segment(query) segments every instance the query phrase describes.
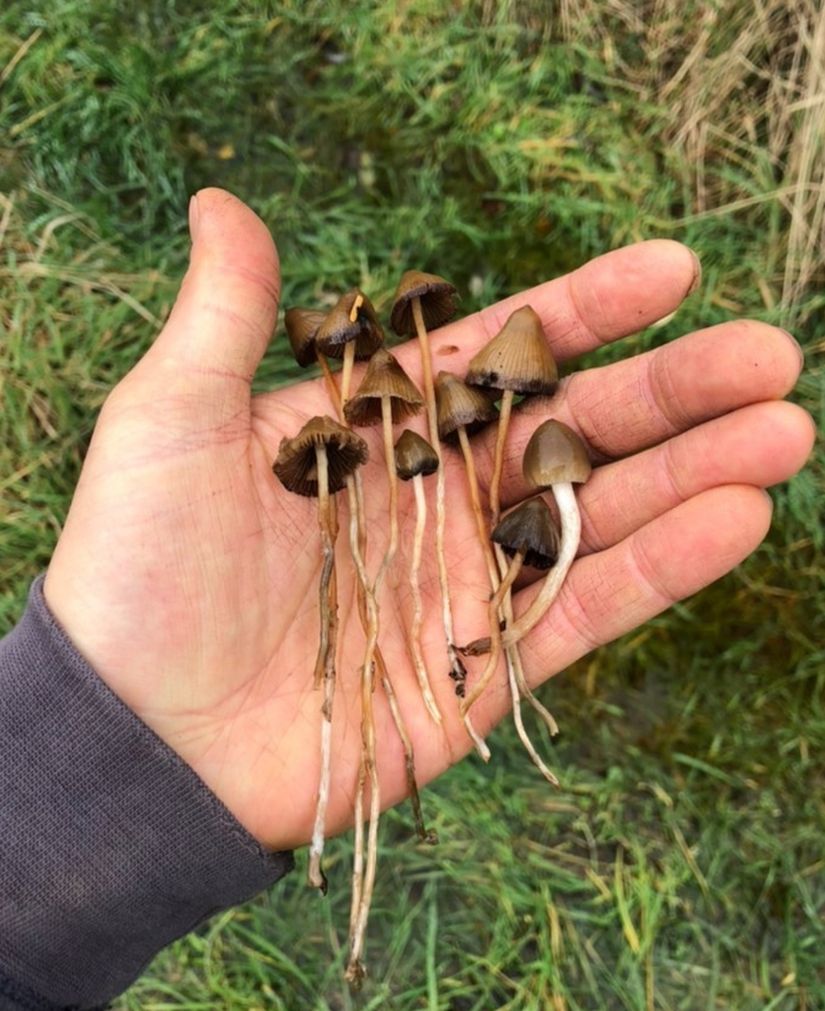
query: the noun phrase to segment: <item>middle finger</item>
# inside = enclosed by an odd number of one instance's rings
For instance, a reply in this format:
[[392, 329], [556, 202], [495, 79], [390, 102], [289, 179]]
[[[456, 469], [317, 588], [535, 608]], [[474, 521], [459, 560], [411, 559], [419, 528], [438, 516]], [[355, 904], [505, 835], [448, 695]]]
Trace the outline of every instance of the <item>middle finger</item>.
[[[531, 399], [514, 412], [507, 438], [502, 485], [503, 505], [514, 504], [530, 494], [521, 474], [521, 460], [527, 442], [540, 421], [550, 416], [566, 423], [583, 437], [596, 463], [626, 456], [657, 444], [698, 424], [752, 403], [783, 398], [794, 386], [802, 366], [802, 355], [796, 342], [780, 329], [756, 321], [736, 321], [695, 332], [662, 347], [627, 360], [573, 374], [564, 379], [554, 397]], [[492, 472], [495, 426], [490, 426], [473, 441], [480, 481], [485, 488]]]

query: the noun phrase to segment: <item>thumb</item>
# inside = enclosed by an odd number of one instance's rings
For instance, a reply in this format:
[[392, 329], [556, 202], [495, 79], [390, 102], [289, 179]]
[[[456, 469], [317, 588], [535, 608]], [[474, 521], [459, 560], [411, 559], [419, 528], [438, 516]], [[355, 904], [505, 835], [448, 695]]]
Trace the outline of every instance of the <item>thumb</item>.
[[189, 221], [192, 240], [190, 264], [169, 319], [142, 364], [144, 376], [160, 364], [176, 370], [186, 383], [195, 386], [238, 379], [248, 386], [268, 344], [277, 318], [280, 278], [278, 254], [268, 229], [252, 210], [229, 192], [209, 187], [196, 193], [190, 200]]

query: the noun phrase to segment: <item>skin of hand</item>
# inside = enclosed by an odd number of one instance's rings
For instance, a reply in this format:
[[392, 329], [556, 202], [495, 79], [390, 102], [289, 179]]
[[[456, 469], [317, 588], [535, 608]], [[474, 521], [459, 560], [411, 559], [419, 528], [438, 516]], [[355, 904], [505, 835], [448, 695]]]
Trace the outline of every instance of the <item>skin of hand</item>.
[[[307, 417], [334, 412], [318, 379], [252, 398], [251, 379], [274, 331], [279, 293], [279, 261], [270, 233], [253, 212], [228, 192], [207, 188], [190, 203], [191, 259], [176, 305], [150, 350], [108, 396], [100, 415], [70, 510], [47, 574], [45, 599], [80, 651], [116, 694], [189, 764], [251, 833], [273, 850], [297, 847], [310, 839], [318, 780], [321, 694], [311, 687], [318, 632], [317, 595], [320, 555], [315, 502], [286, 492], [270, 470], [282, 437], [294, 435]], [[529, 494], [520, 477], [521, 450], [540, 419], [553, 415], [580, 431], [599, 465], [578, 495], [583, 515], [583, 543], [562, 594], [522, 646], [527, 674], [534, 685], [721, 577], [759, 546], [770, 525], [771, 503], [764, 488], [787, 479], [802, 466], [812, 447], [814, 424], [803, 410], [781, 399], [792, 389], [803, 363], [798, 344], [785, 332], [757, 321], [733, 321], [685, 335], [660, 349], [569, 376], [552, 398], [537, 400], [513, 417], [502, 488], [506, 506]], [[470, 358], [519, 304], [537, 309], [559, 362], [637, 331], [674, 311], [699, 282], [699, 263], [688, 248], [668, 240], [652, 240], [608, 253], [565, 275], [440, 329], [433, 337], [434, 365], [462, 374]], [[382, 593], [382, 646], [411, 736], [422, 784], [437, 776], [471, 749], [447, 674], [434, 555], [427, 549], [421, 575], [425, 610], [424, 653], [446, 726], [436, 727], [421, 703], [403, 632], [412, 612], [405, 575], [410, 547], [402, 536], [401, 552]], [[354, 574], [346, 546], [346, 496], [340, 496], [342, 531], [338, 549], [341, 632], [333, 731], [333, 774], [328, 824], [330, 836], [351, 825], [360, 750], [359, 670], [364, 641], [354, 601]], [[488, 590], [459, 454], [446, 449], [449, 565], [459, 643], [485, 634]], [[373, 573], [387, 541], [387, 492], [378, 432], [366, 431], [372, 456], [364, 471], [370, 541], [369, 566]], [[405, 797], [404, 759], [381, 688], [375, 699], [382, 801], [388, 807]], [[484, 734], [507, 713], [509, 698], [503, 671], [472, 712]], [[494, 432], [475, 438], [481, 482], [490, 479]], [[419, 355], [414, 340], [397, 350], [401, 364], [420, 385]], [[412, 529], [413, 500], [401, 488], [401, 529]], [[517, 612], [535, 590], [524, 583], [516, 598]]]

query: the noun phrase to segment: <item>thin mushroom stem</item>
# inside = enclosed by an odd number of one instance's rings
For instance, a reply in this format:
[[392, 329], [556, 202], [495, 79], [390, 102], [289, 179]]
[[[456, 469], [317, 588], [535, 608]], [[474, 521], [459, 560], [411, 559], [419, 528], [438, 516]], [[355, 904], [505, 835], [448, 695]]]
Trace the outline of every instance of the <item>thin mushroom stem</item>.
[[560, 482], [551, 486], [559, 511], [561, 523], [561, 538], [558, 558], [555, 564], [549, 571], [537, 595], [523, 614], [519, 616], [505, 632], [502, 638], [504, 647], [514, 645], [535, 627], [557, 596], [577, 553], [581, 534], [581, 519], [572, 483], [568, 482]]
[[[340, 401], [342, 410], [349, 397], [353, 368], [355, 360], [356, 340], [351, 340], [345, 345], [341, 377]], [[358, 312], [364, 303], [364, 296], [359, 294], [354, 301], [349, 314], [350, 321], [354, 323], [357, 319]]]
[[334, 375], [330, 369], [328, 360], [326, 356], [316, 349], [316, 360], [322, 372], [323, 377], [328, 394], [332, 402], [336, 414], [339, 419], [343, 418], [341, 398]]
[[384, 394], [381, 398], [382, 425], [385, 461], [389, 492], [389, 538], [387, 547], [376, 577], [374, 592], [378, 592], [379, 587], [397, 552], [398, 538], [398, 482], [393, 443], [393, 426], [391, 397]]
[[[359, 516], [363, 517], [363, 510], [359, 506], [355, 480], [351, 477], [346, 480], [350, 513], [350, 548], [365, 597], [368, 617], [367, 641], [361, 683], [362, 723], [362, 754], [355, 805], [356, 830], [350, 929], [350, 956], [345, 978], [358, 985], [365, 975], [360, 956], [373, 890], [377, 860], [377, 837], [380, 808], [380, 785], [378, 779], [375, 752], [375, 733], [373, 708], [374, 660], [379, 630], [379, 624], [374, 588], [370, 586], [360, 545]], [[370, 807], [366, 857], [363, 850], [363, 795], [367, 776], [370, 781]]]
[[493, 529], [499, 521], [501, 509], [500, 500], [500, 489], [507, 432], [509, 427], [514, 395], [513, 390], [505, 390], [502, 397], [498, 422], [494, 458], [494, 465], [489, 490], [489, 497], [491, 517], [490, 529]]
[[355, 358], [355, 341], [350, 341], [345, 347], [342, 366], [340, 394], [341, 410], [349, 398], [353, 369]]
[[542, 760], [531, 741], [523, 725], [520, 702], [518, 676], [516, 664], [507, 663], [508, 683], [510, 690], [514, 721], [518, 735], [528, 754], [533, 763], [548, 782], [555, 786], [559, 786], [559, 781], [555, 775]]
[[471, 692], [462, 702], [462, 714], [466, 715], [467, 711], [480, 696], [493, 676], [501, 656], [502, 646], [502, 636], [499, 624], [499, 611], [506, 596], [522, 568], [524, 557], [524, 552], [517, 552], [510, 563], [507, 571], [490, 601], [488, 611], [491, 634], [491, 650], [484, 670], [479, 680]]
[[[558, 724], [550, 711], [535, 696], [527, 683], [518, 643], [506, 649], [507, 656], [512, 662], [513, 672], [517, 686], [522, 697], [526, 698], [547, 726], [551, 736], [557, 735], [559, 731]], [[513, 623], [514, 617], [511, 587], [503, 602], [503, 614], [506, 629]], [[507, 572], [508, 562], [500, 545], [494, 543], [494, 548], [499, 571], [502, 576]], [[520, 716], [515, 715], [516, 708], [521, 708], [514, 704], [514, 718], [518, 731]], [[525, 741], [520, 730], [518, 735]]]
[[[437, 412], [429, 337], [423, 318], [420, 297], [413, 297], [412, 302], [412, 311], [419, 343], [429, 440], [438, 458], [438, 467], [436, 475], [436, 527], [435, 548], [442, 603], [442, 617], [451, 676], [455, 680], [457, 688], [462, 688], [466, 679], [466, 669], [455, 646], [453, 618], [444, 546], [446, 523], [446, 482], [444, 465], [437, 425]], [[469, 720], [465, 719], [465, 727], [480, 757], [486, 762], [490, 757], [490, 751]]]
[[326, 893], [327, 883], [321, 867], [321, 860], [324, 848], [326, 811], [328, 806], [331, 770], [331, 748], [332, 714], [335, 686], [335, 652], [337, 636], [337, 621], [333, 621], [330, 609], [330, 603], [337, 603], [337, 593], [333, 590], [330, 579], [334, 571], [334, 521], [331, 514], [328, 475], [328, 460], [325, 446], [319, 445], [316, 449], [319, 511], [324, 561], [320, 591], [321, 629], [319, 659], [323, 665], [324, 701], [322, 707], [321, 746], [321, 768], [316, 811], [309, 857], [308, 878], [311, 885]]
[[438, 843], [435, 831], [426, 829], [415, 772], [415, 762], [413, 745], [405, 726], [387, 667], [380, 650], [376, 649], [375, 657], [376, 665], [381, 681], [387, 695], [391, 713], [404, 751], [406, 777], [416, 834], [420, 841], [430, 844]]
[[314, 674], [314, 686], [316, 690], [320, 687], [325, 671], [329, 649], [329, 638], [331, 618], [330, 607], [330, 588], [335, 559], [334, 544], [330, 519], [330, 500], [328, 478], [328, 462], [326, 446], [320, 445], [315, 448], [318, 478], [318, 512], [322, 551], [322, 568], [319, 584], [319, 611], [321, 619], [319, 645]]
[[423, 621], [423, 610], [419, 577], [423, 546], [423, 540], [427, 518], [427, 507], [422, 474], [416, 474], [412, 481], [416, 505], [416, 513], [413, 548], [409, 572], [409, 582], [413, 605], [413, 615], [410, 633], [410, 642], [413, 661], [424, 703], [431, 717], [439, 726], [442, 722], [442, 715], [434, 698], [423, 656], [421, 641], [421, 629]]

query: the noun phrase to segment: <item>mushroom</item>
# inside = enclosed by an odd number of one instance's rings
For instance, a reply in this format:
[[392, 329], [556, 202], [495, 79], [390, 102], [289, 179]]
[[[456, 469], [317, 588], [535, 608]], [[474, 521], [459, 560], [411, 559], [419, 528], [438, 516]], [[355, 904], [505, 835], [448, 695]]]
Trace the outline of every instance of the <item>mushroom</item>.
[[423, 482], [423, 478], [432, 474], [438, 469], [438, 458], [432, 446], [423, 438], [411, 430], [405, 429], [395, 444], [395, 465], [398, 478], [404, 481], [412, 481], [416, 506], [416, 515], [413, 545], [409, 573], [409, 584], [413, 602], [413, 617], [409, 635], [412, 658], [424, 702], [433, 720], [438, 724], [442, 724], [442, 716], [433, 695], [423, 656], [421, 641], [421, 631], [423, 612], [419, 580], [419, 574], [427, 516], [427, 508]]
[[340, 297], [334, 308], [328, 313], [315, 336], [316, 349], [327, 357], [343, 359], [340, 399], [344, 407], [349, 396], [353, 364], [355, 360], [367, 360], [384, 342], [384, 333], [371, 302], [359, 289], [352, 289]]
[[382, 424], [384, 450], [389, 489], [390, 532], [388, 545], [376, 578], [373, 592], [377, 595], [380, 584], [396, 553], [398, 537], [397, 479], [393, 441], [393, 424], [420, 412], [423, 402], [419, 391], [390, 352], [380, 347], [372, 356], [363, 379], [356, 393], [344, 404], [344, 415], [349, 425], [358, 427]]
[[392, 304], [390, 324], [395, 333], [401, 336], [418, 335], [428, 427], [428, 438], [438, 458], [436, 486], [436, 527], [435, 548], [442, 603], [442, 617], [451, 676], [457, 684], [462, 684], [466, 678], [466, 669], [455, 647], [452, 610], [444, 548], [446, 520], [445, 497], [445, 475], [437, 428], [437, 415], [432, 366], [432, 359], [428, 330], [436, 328], [451, 320], [456, 311], [457, 291], [451, 283], [437, 275], [411, 270], [404, 273], [399, 282]]
[[321, 770], [315, 821], [313, 829], [308, 874], [310, 884], [326, 892], [326, 880], [321, 868], [331, 769], [331, 726], [335, 684], [335, 660], [337, 629], [337, 609], [330, 607], [337, 599], [337, 594], [330, 584], [334, 569], [336, 521], [333, 515], [330, 498], [352, 481], [352, 473], [368, 459], [368, 450], [364, 439], [327, 417], [316, 417], [307, 422], [295, 437], [282, 439], [273, 470], [286, 489], [302, 496], [317, 497], [322, 549], [322, 570], [319, 589], [319, 603], [321, 626], [318, 656], [316, 663], [316, 684], [319, 669], [323, 671], [324, 699], [322, 707]]
[[337, 415], [341, 418], [341, 406], [340, 395], [326, 356], [317, 348], [316, 337], [319, 329], [328, 314], [324, 311], [298, 307], [292, 307], [285, 312], [284, 323], [294, 357], [298, 365], [305, 368], [316, 362], [321, 369], [325, 383]]
[[561, 523], [561, 539], [558, 560], [546, 577], [539, 592], [523, 614], [508, 627], [501, 638], [505, 647], [515, 644], [533, 628], [549, 608], [559, 591], [576, 555], [580, 540], [581, 520], [573, 484], [586, 481], [592, 469], [585, 445], [577, 434], [562, 422], [552, 419], [541, 424], [532, 435], [525, 450], [522, 467], [525, 480], [529, 487], [536, 490], [551, 489], [557, 505]]
[[547, 395], [554, 392], [558, 383], [557, 367], [546, 341], [540, 319], [531, 306], [526, 305], [513, 312], [497, 335], [470, 360], [465, 380], [468, 384], [501, 392], [501, 408], [497, 431], [493, 472], [489, 489], [491, 528], [496, 526], [500, 514], [500, 487], [505, 443], [515, 394], [528, 395]]

